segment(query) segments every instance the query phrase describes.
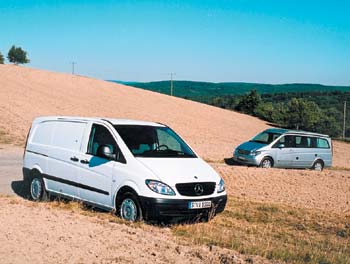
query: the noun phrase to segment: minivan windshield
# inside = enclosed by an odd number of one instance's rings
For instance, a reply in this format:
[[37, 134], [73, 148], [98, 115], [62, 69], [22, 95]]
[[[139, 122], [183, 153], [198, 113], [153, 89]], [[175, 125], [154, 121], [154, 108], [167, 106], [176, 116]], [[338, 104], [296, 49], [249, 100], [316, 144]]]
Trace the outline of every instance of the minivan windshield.
[[276, 133], [265, 131], [264, 131], [255, 136], [250, 142], [255, 142], [265, 144], [269, 144], [279, 137], [281, 135], [280, 133]]
[[187, 144], [172, 130], [168, 127], [140, 125], [114, 125], [115, 128], [121, 137], [132, 153], [136, 157], [166, 158], [168, 157], [175, 158], [196, 158], [196, 156]]

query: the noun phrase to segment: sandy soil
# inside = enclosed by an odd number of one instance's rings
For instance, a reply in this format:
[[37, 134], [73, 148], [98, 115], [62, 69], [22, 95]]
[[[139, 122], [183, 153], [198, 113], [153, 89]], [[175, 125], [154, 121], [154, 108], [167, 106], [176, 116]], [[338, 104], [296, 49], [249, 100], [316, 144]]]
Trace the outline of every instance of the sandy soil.
[[95, 216], [87, 216], [73, 210], [69, 210], [52, 207], [51, 203], [35, 203], [16, 198], [2, 198], [0, 200], [0, 263], [7, 263], [272, 263], [259, 257], [242, 256], [236, 252], [216, 247], [194, 246], [175, 239], [168, 228], [158, 228], [142, 224], [139, 228], [111, 222], [107, 217], [100, 219]]
[[[232, 151], [237, 145], [253, 136], [260, 131], [268, 127], [264, 122], [250, 116], [186, 100], [117, 84], [69, 74], [56, 73], [11, 65], [0, 65], [0, 129], [8, 133], [18, 142], [23, 144], [32, 120], [37, 116], [52, 115], [102, 116], [106, 117], [139, 119], [166, 123], [182, 135], [199, 154], [207, 160], [218, 161], [232, 156]], [[350, 144], [336, 143], [335, 152], [335, 166], [350, 167]]]
[[212, 164], [213, 167], [221, 174], [225, 181], [227, 190], [230, 195], [243, 199], [277, 203], [306, 208], [319, 209], [326, 211], [350, 215], [350, 171], [339, 170], [325, 170], [321, 172], [306, 170], [265, 169], [259, 168], [239, 166], [229, 166], [222, 164]]

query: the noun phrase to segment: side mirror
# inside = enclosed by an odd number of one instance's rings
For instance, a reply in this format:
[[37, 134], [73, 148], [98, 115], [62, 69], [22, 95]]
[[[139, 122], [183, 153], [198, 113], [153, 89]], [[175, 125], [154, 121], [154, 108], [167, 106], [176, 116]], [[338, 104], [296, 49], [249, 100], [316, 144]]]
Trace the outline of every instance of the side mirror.
[[97, 152], [97, 156], [110, 160], [116, 160], [116, 154], [113, 154], [111, 149], [110, 146], [106, 145], [102, 145], [98, 147]]
[[285, 148], [285, 145], [284, 144], [280, 144], [279, 143], [278, 148], [283, 149], [281, 148]]

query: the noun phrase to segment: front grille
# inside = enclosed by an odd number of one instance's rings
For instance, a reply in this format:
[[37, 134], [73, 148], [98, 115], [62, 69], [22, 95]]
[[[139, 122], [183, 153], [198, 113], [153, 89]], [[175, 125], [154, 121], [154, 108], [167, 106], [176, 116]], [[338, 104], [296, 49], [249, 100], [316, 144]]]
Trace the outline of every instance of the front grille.
[[175, 185], [179, 193], [184, 196], [200, 196], [211, 195], [215, 190], [215, 186], [216, 186], [215, 182], [199, 182], [197, 183], [180, 183]]
[[251, 154], [250, 153], [250, 151], [241, 149], [238, 149], [238, 154], [247, 155]]

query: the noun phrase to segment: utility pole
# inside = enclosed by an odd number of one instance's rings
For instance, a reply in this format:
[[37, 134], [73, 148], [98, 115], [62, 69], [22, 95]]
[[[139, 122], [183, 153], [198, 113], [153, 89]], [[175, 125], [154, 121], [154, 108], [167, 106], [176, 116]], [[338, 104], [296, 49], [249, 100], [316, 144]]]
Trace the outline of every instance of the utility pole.
[[77, 63], [75, 62], [71, 62], [72, 66], [72, 75], [76, 74], [75, 73], [75, 66]]
[[176, 73], [170, 73], [171, 78], [170, 83], [170, 93], [172, 97], [173, 95], [173, 75], [176, 75]]
[[343, 119], [344, 117], [343, 122], [343, 139], [345, 139], [346, 133], [346, 101], [344, 101], [344, 110]]

